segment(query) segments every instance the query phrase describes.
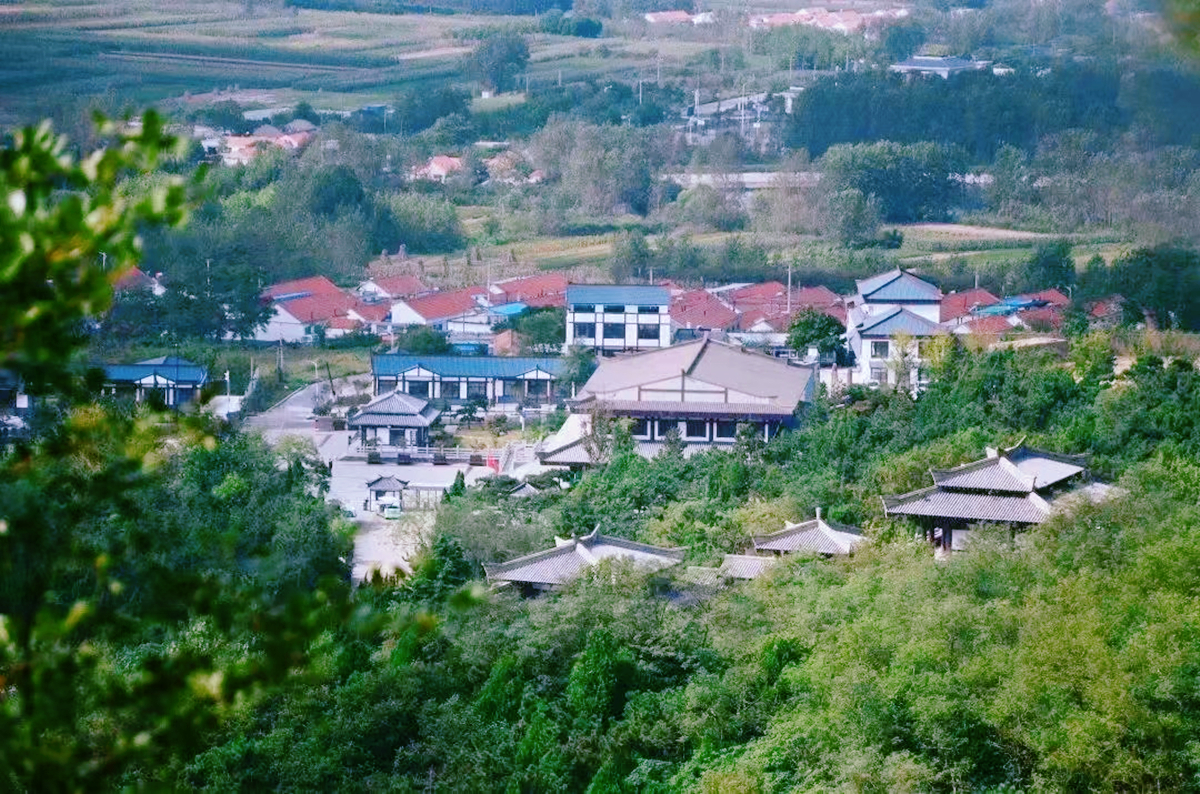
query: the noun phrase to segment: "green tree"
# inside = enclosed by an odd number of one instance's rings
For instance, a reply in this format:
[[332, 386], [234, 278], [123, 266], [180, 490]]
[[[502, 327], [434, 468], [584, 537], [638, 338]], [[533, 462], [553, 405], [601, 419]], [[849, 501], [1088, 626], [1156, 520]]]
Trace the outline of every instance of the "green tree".
[[861, 248], [875, 240], [879, 230], [881, 217], [880, 202], [874, 195], [864, 195], [862, 191], [856, 188], [849, 188], [826, 195], [826, 204], [824, 230], [825, 235], [844, 247]]
[[565, 310], [553, 308], [526, 312], [517, 319], [515, 325], [520, 341], [521, 349], [525, 352], [542, 355], [560, 353], [565, 340]]
[[807, 353], [808, 349], [815, 346], [820, 353], [830, 353], [840, 350], [843, 346], [842, 341], [846, 328], [836, 319], [814, 308], [805, 308], [796, 314], [789, 327], [788, 346], [801, 354]]
[[[0, 459], [0, 668], [6, 694], [0, 702], [0, 779], [14, 789], [105, 790], [123, 787], [170, 788], [177, 772], [231, 712], [235, 700], [252, 697], [261, 686], [299, 673], [309, 642], [345, 595], [345, 546], [331, 535], [328, 510], [310, 494], [322, 490], [321, 473], [303, 453], [278, 459], [248, 439], [231, 443], [198, 420], [89, 404], [72, 360], [82, 341], [75, 328], [111, 303], [110, 279], [137, 260], [137, 231], [151, 224], [180, 222], [186, 205], [182, 182], [149, 193], [117, 191], [120, 178], [147, 171], [177, 143], [165, 135], [160, 117], [145, 113], [141, 133], [128, 138], [107, 124], [100, 129], [114, 144], [77, 162], [47, 126], [20, 131], [0, 154], [0, 184], [7, 199], [0, 211], [0, 345], [4, 365], [56, 402], [56, 414], [34, 437]], [[318, 615], [312, 608], [321, 601], [333, 608]], [[114, 267], [101, 269], [102, 252]]]
[[1025, 265], [1024, 282], [1025, 288], [1032, 291], [1054, 288], [1065, 290], [1075, 285], [1076, 276], [1074, 260], [1071, 254], [1072, 249], [1070, 243], [1064, 239], [1050, 243], [1040, 245]]
[[859, 190], [863, 196], [875, 196], [878, 200], [883, 219], [892, 222], [908, 222], [922, 220], [944, 220], [961, 202], [961, 187], [951, 176], [965, 172], [968, 164], [965, 152], [957, 147], [926, 142], [910, 144], [883, 141], [876, 143], [832, 146], [820, 161], [825, 180], [833, 194], [848, 189]]
[[409, 325], [395, 334], [394, 349], [408, 353], [423, 355], [439, 355], [453, 353], [453, 349], [445, 335], [434, 328], [422, 325]]
[[1125, 297], [1127, 311], [1133, 312], [1139, 320], [1150, 322], [1163, 329], [1200, 330], [1200, 257], [1194, 249], [1176, 245], [1162, 245], [1151, 248], [1136, 249], [1113, 262], [1108, 278], [1109, 288]]
[[468, 70], [489, 87], [500, 93], [512, 87], [518, 75], [524, 70], [529, 59], [529, 50], [524, 38], [516, 33], [505, 33], [500, 35], [489, 37], [479, 44], [468, 60]]
[[653, 265], [654, 258], [643, 232], [639, 229], [621, 233], [614, 244], [612, 257], [610, 261], [610, 272], [614, 283], [624, 283], [634, 277], [643, 278]]

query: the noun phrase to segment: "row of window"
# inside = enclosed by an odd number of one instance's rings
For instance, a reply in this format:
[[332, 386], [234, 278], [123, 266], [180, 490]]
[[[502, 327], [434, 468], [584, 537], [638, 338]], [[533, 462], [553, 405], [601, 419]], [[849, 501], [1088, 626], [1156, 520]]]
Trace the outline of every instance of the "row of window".
[[[890, 357], [890, 340], [872, 340], [870, 343], [870, 357], [878, 359], [886, 359]], [[916, 340], [916, 351], [918, 359], [924, 357], [927, 351], [927, 340], [921, 339]]]
[[[883, 365], [873, 364], [870, 367], [870, 381], [875, 383], [884, 384], [892, 382], [893, 378], [890, 377], [887, 367]], [[928, 383], [929, 379], [927, 371], [922, 368], [917, 368], [916, 371], [917, 384], [924, 384]]]
[[[735, 441], [737, 434], [737, 421], [718, 420], [712, 423], [708, 420], [696, 419], [680, 421], [676, 420], [661, 420], [635, 419], [632, 424], [631, 433], [634, 437], [644, 440], [663, 440], [671, 429], [681, 433], [684, 440], [695, 441]], [[712, 429], [710, 434], [710, 424]]]
[[[625, 323], [604, 323], [602, 327], [603, 339], [625, 340]], [[637, 324], [637, 338], [641, 340], [658, 340], [660, 333], [660, 324]], [[574, 337], [578, 339], [592, 339], [596, 338], [597, 323], [574, 323]]]
[[[611, 314], [616, 313], [622, 314], [626, 312], [626, 306], [621, 305], [571, 304], [571, 310], [576, 313], [594, 313], [599, 312]], [[636, 313], [643, 314], [660, 314], [664, 307], [656, 306], [636, 306]]]

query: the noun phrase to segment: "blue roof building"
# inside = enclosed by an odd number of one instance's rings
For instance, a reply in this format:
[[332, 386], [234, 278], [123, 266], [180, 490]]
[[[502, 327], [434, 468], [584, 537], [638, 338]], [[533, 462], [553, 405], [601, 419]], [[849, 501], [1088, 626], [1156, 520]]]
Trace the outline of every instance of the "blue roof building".
[[427, 400], [442, 400], [448, 402], [465, 402], [478, 399], [489, 403], [552, 402], [554, 395], [554, 387], [562, 372], [562, 359], [552, 357], [428, 356], [405, 354], [377, 354], [372, 357], [372, 371], [377, 396], [396, 390]]
[[593, 348], [602, 354], [611, 354], [617, 352], [655, 349], [669, 346], [671, 342], [670, 293], [666, 288], [647, 285], [570, 285], [566, 291], [567, 314], [566, 321], [566, 344], [568, 348], [577, 346]]
[[190, 361], [174, 356], [162, 356], [130, 364], [103, 365], [105, 380], [101, 395], [131, 399], [141, 402], [151, 399], [160, 399], [165, 406], [178, 406], [193, 400], [208, 381], [208, 369]]

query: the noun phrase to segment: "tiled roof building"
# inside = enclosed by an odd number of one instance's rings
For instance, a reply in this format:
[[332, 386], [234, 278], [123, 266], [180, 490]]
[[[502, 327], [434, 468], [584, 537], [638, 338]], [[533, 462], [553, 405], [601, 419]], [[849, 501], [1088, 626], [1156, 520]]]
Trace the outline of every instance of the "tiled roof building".
[[[928, 537], [946, 549], [960, 547], [965, 540], [968, 526], [977, 523], [998, 523], [1026, 526], [1042, 523], [1054, 512], [1056, 503], [1088, 483], [1087, 457], [1056, 454], [1019, 445], [1009, 449], [988, 449], [988, 455], [983, 459], [945, 470], [930, 470], [934, 486], [906, 494], [882, 497], [886, 515], [910, 518], [925, 527]], [[1095, 495], [1102, 494], [1106, 487], [1100, 486]]]
[[788, 523], [783, 530], [774, 533], [753, 537], [753, 546], [758, 551], [766, 551], [778, 554], [791, 553], [810, 553], [828, 556], [849, 554], [858, 546], [866, 542], [859, 529], [851, 526], [827, 522], [818, 516], [813, 520], [797, 523]]
[[489, 581], [495, 583], [510, 583], [521, 588], [525, 594], [532, 594], [565, 584], [576, 578], [585, 570], [606, 559], [626, 560], [636, 567], [652, 572], [673, 566], [682, 561], [685, 551], [679, 548], [664, 548], [603, 535], [596, 530], [588, 535], [571, 539], [556, 539], [556, 548], [517, 558], [504, 563], [483, 565]]

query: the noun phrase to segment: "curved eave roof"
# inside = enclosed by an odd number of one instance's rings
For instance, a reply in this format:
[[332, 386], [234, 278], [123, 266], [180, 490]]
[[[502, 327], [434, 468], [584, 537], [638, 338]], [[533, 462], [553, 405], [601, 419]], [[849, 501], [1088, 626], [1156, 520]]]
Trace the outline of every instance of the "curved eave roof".
[[885, 512], [888, 516], [906, 516], [948, 519], [971, 522], [1011, 523], [1016, 524], [1039, 524], [1046, 520], [1050, 512], [1038, 505], [1036, 495], [1023, 496], [957, 492], [942, 490], [936, 486], [896, 497], [883, 497]]

